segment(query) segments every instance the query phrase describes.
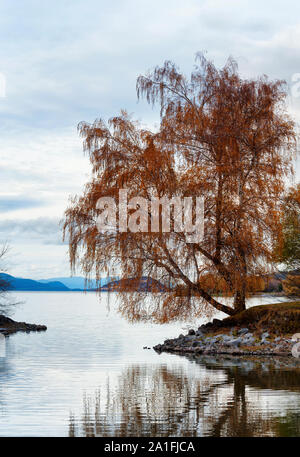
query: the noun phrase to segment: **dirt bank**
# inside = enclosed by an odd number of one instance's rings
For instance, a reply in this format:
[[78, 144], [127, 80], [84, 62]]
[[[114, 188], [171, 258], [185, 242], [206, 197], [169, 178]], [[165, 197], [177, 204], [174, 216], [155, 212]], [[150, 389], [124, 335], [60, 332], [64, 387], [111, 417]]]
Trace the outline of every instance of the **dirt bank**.
[[44, 331], [48, 329], [45, 325], [41, 325], [31, 324], [23, 322], [17, 322], [3, 315], [0, 315], [0, 333], [4, 335], [8, 335], [19, 331], [29, 332], [34, 331]]

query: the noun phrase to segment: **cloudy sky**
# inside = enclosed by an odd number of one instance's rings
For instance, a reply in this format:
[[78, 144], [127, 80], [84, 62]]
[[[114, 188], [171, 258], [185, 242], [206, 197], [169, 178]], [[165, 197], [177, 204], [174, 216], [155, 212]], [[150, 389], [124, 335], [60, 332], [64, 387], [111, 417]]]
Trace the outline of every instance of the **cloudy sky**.
[[290, 86], [289, 109], [296, 120], [300, 122], [300, 86], [298, 91], [297, 82], [300, 78], [300, 3], [295, 0], [278, 1], [214, 0], [93, 0], [0, 0], [0, 219], [0, 242], [8, 241], [11, 246], [9, 272], [15, 275], [37, 279], [69, 274], [66, 245], [62, 245], [59, 224], [70, 195], [80, 192], [89, 175], [90, 169], [87, 157], [83, 155], [81, 141], [77, 134], [77, 123], [83, 120], [91, 122], [100, 117], [107, 119], [124, 108], [145, 124], [153, 125], [159, 120], [158, 113], [144, 102], [137, 103], [135, 88], [136, 77], [168, 59], [175, 61], [187, 74], [193, 69], [195, 52], [202, 51], [220, 67], [231, 54], [238, 61], [241, 74], [250, 78], [265, 73], [271, 78], [285, 79]]

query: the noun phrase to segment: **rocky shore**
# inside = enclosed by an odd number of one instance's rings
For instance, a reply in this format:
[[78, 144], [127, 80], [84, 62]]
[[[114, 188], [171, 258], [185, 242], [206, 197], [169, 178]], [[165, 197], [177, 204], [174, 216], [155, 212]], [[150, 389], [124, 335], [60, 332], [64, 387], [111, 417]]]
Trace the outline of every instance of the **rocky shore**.
[[192, 329], [185, 335], [181, 334], [178, 338], [170, 339], [165, 340], [163, 344], [156, 345], [153, 349], [159, 352], [168, 352], [184, 354], [193, 354], [197, 355], [206, 354], [255, 355], [269, 355], [292, 356], [292, 348], [295, 344], [295, 339], [292, 339], [293, 334], [278, 335], [265, 328], [257, 328], [251, 325], [247, 326], [235, 326], [231, 328], [225, 327], [223, 322], [215, 318], [212, 323], [200, 326], [197, 330]]
[[0, 315], [0, 334], [4, 335], [8, 335], [20, 331], [26, 332], [37, 331], [44, 331], [48, 328], [44, 325], [31, 324], [23, 322], [17, 322], [3, 315]]

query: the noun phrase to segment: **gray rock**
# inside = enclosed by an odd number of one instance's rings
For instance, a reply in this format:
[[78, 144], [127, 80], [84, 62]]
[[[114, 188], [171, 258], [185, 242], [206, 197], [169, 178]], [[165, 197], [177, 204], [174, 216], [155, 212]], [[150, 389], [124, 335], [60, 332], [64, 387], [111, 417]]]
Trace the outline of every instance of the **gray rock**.
[[251, 334], [247, 334], [250, 336], [245, 335], [243, 338], [243, 343], [247, 345], [252, 344], [255, 342], [255, 339], [253, 335]]
[[206, 340], [211, 344], [217, 343], [216, 342], [219, 338], [218, 336], [214, 336], [214, 337], [207, 338]]
[[223, 341], [224, 342], [232, 340], [232, 336], [225, 334], [220, 336], [222, 337], [220, 338], [222, 342]]
[[192, 344], [192, 347], [196, 347], [201, 345], [202, 344], [198, 341], [194, 341]]
[[226, 345], [231, 346], [237, 347], [241, 345], [242, 341], [242, 339], [240, 338], [236, 338], [232, 339], [226, 342]]
[[197, 339], [196, 335], [188, 335], [186, 336], [185, 337], [185, 341], [190, 341], [188, 342], [195, 340], [196, 337]]
[[188, 332], [188, 335], [195, 335], [195, 333], [196, 333], [194, 329], [190, 329]]
[[246, 334], [250, 331], [249, 330], [248, 328], [242, 328], [238, 331], [238, 335], [241, 335]]
[[261, 345], [265, 345], [269, 344], [269, 341], [267, 339], [263, 338], [262, 338], [260, 343]]

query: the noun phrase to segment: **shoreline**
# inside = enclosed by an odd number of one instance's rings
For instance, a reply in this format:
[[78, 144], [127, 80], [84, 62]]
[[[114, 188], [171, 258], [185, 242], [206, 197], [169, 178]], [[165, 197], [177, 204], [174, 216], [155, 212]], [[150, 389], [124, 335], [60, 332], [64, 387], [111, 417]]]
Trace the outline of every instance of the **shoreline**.
[[0, 315], [0, 334], [6, 336], [20, 331], [25, 332], [29, 332], [33, 331], [37, 332], [42, 331], [46, 331], [48, 326], [36, 324], [31, 324], [24, 322], [20, 322], [14, 321], [14, 320], [3, 315]]
[[296, 343], [298, 334], [300, 339], [300, 301], [290, 302], [292, 301], [266, 305], [260, 305], [249, 308], [236, 315], [227, 317], [222, 320], [216, 319], [201, 326], [196, 330], [190, 329], [186, 335], [181, 334], [176, 338], [165, 340], [163, 344], [159, 344], [153, 347], [157, 353], [166, 352], [182, 354], [206, 355], [220, 355], [281, 356], [300, 357], [300, 352]]
[[291, 335], [275, 336], [271, 335], [266, 331], [259, 335], [251, 332], [248, 328], [234, 329], [229, 332], [225, 332], [214, 334], [210, 334], [206, 335], [201, 327], [196, 331], [192, 330], [186, 335], [180, 335], [177, 338], [165, 340], [163, 344], [158, 344], [152, 348], [159, 353], [163, 352], [176, 353], [180, 355], [188, 354], [199, 355], [226, 355], [241, 356], [245, 355], [249, 356], [289, 356], [293, 358], [292, 349], [296, 342]]

